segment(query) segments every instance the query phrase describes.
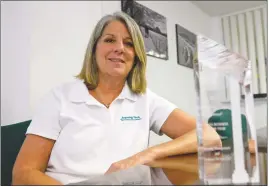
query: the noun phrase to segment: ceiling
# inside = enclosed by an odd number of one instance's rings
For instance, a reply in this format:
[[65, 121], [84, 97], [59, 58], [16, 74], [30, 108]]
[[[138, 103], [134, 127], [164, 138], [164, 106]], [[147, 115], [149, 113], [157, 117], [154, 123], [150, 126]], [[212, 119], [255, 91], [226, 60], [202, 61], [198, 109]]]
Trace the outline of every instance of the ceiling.
[[267, 1], [190, 1], [194, 4], [199, 7], [199, 8], [210, 16], [218, 16], [227, 14], [235, 12], [242, 11], [246, 9], [254, 8], [260, 6], [267, 4]]

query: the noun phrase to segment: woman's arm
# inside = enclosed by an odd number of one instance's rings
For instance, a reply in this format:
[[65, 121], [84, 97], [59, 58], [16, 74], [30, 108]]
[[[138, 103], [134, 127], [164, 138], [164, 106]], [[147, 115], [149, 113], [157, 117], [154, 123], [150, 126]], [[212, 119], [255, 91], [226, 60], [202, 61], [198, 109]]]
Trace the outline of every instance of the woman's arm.
[[[198, 148], [197, 144], [196, 123], [195, 118], [188, 114], [176, 108], [169, 116], [163, 125], [161, 131], [172, 139], [174, 139], [170, 141], [159, 145], [154, 146], [149, 149], [156, 154], [156, 158], [161, 158], [181, 154], [193, 153], [197, 152]], [[207, 124], [203, 124], [203, 141], [205, 147], [221, 147], [222, 143], [220, 137], [213, 127]]]
[[46, 175], [45, 172], [51, 152], [55, 142], [56, 141], [35, 135], [27, 135], [25, 140], [17, 157], [13, 170], [12, 185], [62, 185], [60, 182]]
[[[169, 156], [181, 154], [192, 153], [197, 152], [198, 149], [197, 144], [196, 126], [196, 122], [195, 118], [184, 112], [176, 108], [168, 117], [162, 126], [161, 131], [168, 136], [174, 140], [168, 142], [154, 146], [132, 156], [128, 158], [112, 164], [110, 168], [108, 169], [107, 173], [114, 172], [121, 169], [125, 169], [139, 164], [149, 164], [153, 161], [157, 159]], [[209, 125], [206, 124], [203, 126], [204, 130], [204, 145], [208, 147], [212, 146], [222, 146], [221, 140], [219, 136], [215, 130]]]

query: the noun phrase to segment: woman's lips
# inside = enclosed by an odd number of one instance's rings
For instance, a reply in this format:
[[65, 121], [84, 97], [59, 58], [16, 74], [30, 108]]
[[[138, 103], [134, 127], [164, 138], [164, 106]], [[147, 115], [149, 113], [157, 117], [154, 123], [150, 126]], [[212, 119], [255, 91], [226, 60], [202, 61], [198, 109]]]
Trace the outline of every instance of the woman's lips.
[[124, 63], [124, 60], [123, 60], [119, 58], [109, 58], [110, 61], [118, 63]]

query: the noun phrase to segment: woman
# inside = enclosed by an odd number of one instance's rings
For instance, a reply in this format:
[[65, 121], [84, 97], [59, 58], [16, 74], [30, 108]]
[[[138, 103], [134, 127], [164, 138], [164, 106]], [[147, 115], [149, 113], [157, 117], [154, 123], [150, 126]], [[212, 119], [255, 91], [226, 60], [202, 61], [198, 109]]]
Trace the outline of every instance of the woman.
[[[157, 159], [172, 155], [196, 152], [197, 148], [195, 125], [195, 118], [178, 109], [174, 105], [150, 91], [146, 85], [146, 57], [142, 35], [136, 22], [124, 13], [119, 12], [103, 17], [96, 25], [88, 45], [82, 69], [75, 82], [64, 84], [55, 88], [44, 97], [35, 114], [27, 131], [27, 135], [16, 161], [13, 171], [13, 184], [36, 185], [58, 185], [84, 181], [90, 175], [109, 173], [122, 169], [126, 169], [141, 164], [148, 164]], [[148, 148], [149, 135], [150, 129], [159, 134], [163, 133], [172, 138], [172, 141]], [[221, 142], [217, 133], [208, 125], [204, 125], [205, 134], [208, 139], [208, 145], [221, 146]]]

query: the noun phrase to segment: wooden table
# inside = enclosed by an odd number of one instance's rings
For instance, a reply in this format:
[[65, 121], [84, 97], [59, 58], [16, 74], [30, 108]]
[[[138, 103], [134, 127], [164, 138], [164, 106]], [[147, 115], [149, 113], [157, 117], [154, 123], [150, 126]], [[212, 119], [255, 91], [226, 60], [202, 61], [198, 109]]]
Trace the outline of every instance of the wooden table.
[[[156, 161], [151, 164], [150, 167], [155, 168], [162, 168], [162, 169], [166, 176], [173, 185], [195, 185], [195, 184], [199, 185], [199, 172], [198, 159], [197, 154], [188, 154], [184, 155], [169, 157], [162, 159]], [[212, 163], [209, 165], [207, 173], [208, 172], [213, 173], [217, 171], [220, 168], [221, 162], [216, 162]], [[255, 156], [253, 153], [251, 156], [251, 167], [255, 166]], [[265, 184], [268, 182], [262, 181], [261, 180], [261, 184]], [[261, 171], [262, 168], [260, 168], [260, 172], [265, 172], [266, 171]]]
[[[154, 185], [202, 185], [199, 181], [199, 171], [198, 158], [197, 154], [184, 154], [186, 155], [181, 155], [170, 157], [165, 158], [152, 162], [149, 166], [141, 165], [126, 170], [122, 170], [106, 175], [95, 176], [91, 177], [87, 180], [77, 183], [69, 184], [72, 185], [136, 185], [140, 185], [138, 184], [147, 185], [151, 184]], [[208, 174], [214, 174], [218, 173], [223, 174], [224, 172], [227, 178], [226, 174], [231, 175], [232, 171], [232, 161], [229, 160], [224, 162], [220, 160], [218, 161], [210, 161], [210, 164], [207, 165], [205, 172]], [[266, 167], [260, 167], [261, 185], [267, 185], [267, 161], [266, 161]], [[251, 153], [250, 160], [250, 164], [252, 167], [256, 165], [255, 160], [255, 155]], [[260, 154], [267, 154], [267, 147], [263, 149], [258, 148], [260, 158]], [[263, 159], [259, 159], [259, 166], [264, 165], [265, 163], [262, 162]], [[150, 168], [151, 169], [150, 176], [147, 174]], [[158, 180], [154, 184], [154, 176]], [[217, 155], [221, 157], [226, 155]], [[224, 168], [228, 165], [228, 169]]]
[[[182, 155], [171, 157], [164, 158], [156, 161], [151, 164], [150, 167], [157, 168], [162, 168], [163, 171], [172, 184], [177, 185], [190, 185], [199, 184], [199, 172], [198, 159], [197, 154], [185, 154], [187, 155]], [[259, 140], [262, 136], [258, 136], [258, 155], [259, 161], [260, 177], [261, 185], [267, 185], [267, 144], [265, 144], [263, 139]], [[218, 162], [220, 163], [215, 162], [214, 164], [210, 164], [208, 169], [213, 173], [217, 171], [222, 163]], [[251, 164], [251, 167], [255, 166], [255, 154], [251, 154], [250, 160]], [[248, 143], [250, 149], [254, 150], [254, 142], [250, 140]], [[223, 142], [223, 145], [227, 144], [232, 144], [231, 140], [227, 140], [229, 141]], [[262, 128], [258, 134], [264, 131]]]
[[[151, 164], [150, 167], [157, 168], [162, 168], [162, 169], [166, 176], [173, 185], [191, 185], [198, 184], [199, 180], [199, 170], [197, 154], [187, 154], [185, 155], [184, 155], [169, 157], [159, 160], [156, 161]], [[213, 164], [211, 170], [212, 168], [212, 171], [216, 170], [219, 166], [218, 164]]]
[[169, 157], [159, 160], [156, 161], [151, 164], [150, 167], [157, 168], [162, 168], [162, 169], [166, 176], [172, 184], [177, 185], [192, 185], [196, 183], [199, 181], [198, 164], [197, 154], [186, 154], [188, 155], [183, 155], [171, 157]]

